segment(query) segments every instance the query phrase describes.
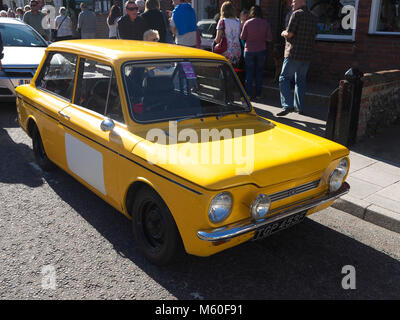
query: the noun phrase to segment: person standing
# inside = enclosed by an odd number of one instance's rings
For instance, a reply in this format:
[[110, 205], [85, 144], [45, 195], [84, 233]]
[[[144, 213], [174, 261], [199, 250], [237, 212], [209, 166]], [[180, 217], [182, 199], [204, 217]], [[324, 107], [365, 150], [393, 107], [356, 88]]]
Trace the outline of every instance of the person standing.
[[125, 4], [126, 14], [118, 21], [117, 32], [117, 36], [119, 39], [136, 40], [143, 40], [144, 33], [147, 29], [146, 24], [143, 18], [137, 14], [139, 9], [134, 0], [128, 0]]
[[57, 16], [55, 20], [56, 28], [56, 41], [59, 41], [72, 39], [72, 34], [73, 36], [72, 29], [72, 20], [67, 16], [65, 7], [60, 7], [59, 12], [59, 16]]
[[240, 21], [242, 30], [244, 25], [244, 24], [249, 18], [249, 11], [245, 9], [243, 9], [240, 13], [239, 17]]
[[10, 18], [16, 18], [16, 16], [13, 10], [14, 9], [9, 8], [7, 12], [7, 17]]
[[149, 29], [144, 34], [143, 39], [144, 41], [155, 42], [159, 42], [160, 40], [159, 34], [157, 30]]
[[190, 3], [188, 3], [184, 0], [173, 0], [173, 4], [175, 7], [172, 13], [172, 17], [170, 23], [172, 33], [175, 34], [175, 40], [176, 44], [184, 46], [193, 47], [197, 47], [197, 31], [196, 14]]
[[96, 16], [94, 12], [89, 9], [87, 4], [83, 2], [80, 4], [81, 12], [79, 13], [77, 27], [78, 32], [80, 31], [81, 35], [81, 39], [92, 39], [96, 38]]
[[22, 7], [18, 7], [16, 10], [16, 17], [17, 19], [22, 21], [23, 20], [24, 10], [23, 11]]
[[[281, 35], [285, 38], [286, 42], [285, 47], [285, 57], [279, 79], [281, 98], [282, 111], [277, 114], [277, 116], [284, 116], [293, 111], [304, 114], [304, 99], [306, 91], [306, 80], [309, 67], [317, 34], [317, 17], [312, 14], [308, 9], [306, 4], [306, 0], [292, 0], [293, 11], [287, 29], [283, 31]], [[294, 79], [295, 85], [295, 96], [294, 100], [291, 90], [291, 83]]]
[[269, 22], [263, 18], [261, 6], [253, 6], [250, 11], [249, 18], [245, 23], [241, 35], [241, 39], [245, 41], [245, 47], [244, 56], [246, 75], [245, 86], [247, 94], [252, 97], [252, 92], [254, 77], [256, 81], [256, 99], [261, 98], [264, 65], [266, 57], [266, 43], [272, 41], [272, 31]]
[[44, 28], [43, 27], [42, 21], [44, 21], [45, 15], [41, 11], [39, 6], [39, 2], [35, 0], [30, 1], [30, 11], [28, 11], [24, 14], [23, 19], [24, 22], [29, 25], [38, 32], [41, 36], [45, 38], [45, 40], [49, 40], [49, 38], [48, 34]]
[[225, 35], [227, 42], [227, 50], [222, 54], [232, 65], [236, 65], [239, 61], [241, 56], [240, 36], [241, 28], [240, 20], [235, 16], [235, 10], [232, 3], [229, 1], [225, 1], [222, 5], [220, 11], [220, 19], [217, 26], [217, 32], [215, 40], [215, 43], [220, 43]]
[[138, 11], [139, 15], [143, 13], [144, 13], [145, 9], [145, 0], [136, 0], [135, 3], [138, 7]]
[[113, 5], [110, 10], [109, 14], [107, 18], [107, 24], [109, 28], [109, 39], [116, 39], [117, 37], [117, 32], [118, 20], [121, 16], [121, 11], [118, 5]]
[[166, 34], [167, 30], [166, 25], [166, 18], [160, 10], [160, 4], [159, 0], [147, 0], [145, 6], [145, 11], [142, 16], [146, 23], [148, 29], [157, 30], [160, 38], [160, 42], [166, 43]]

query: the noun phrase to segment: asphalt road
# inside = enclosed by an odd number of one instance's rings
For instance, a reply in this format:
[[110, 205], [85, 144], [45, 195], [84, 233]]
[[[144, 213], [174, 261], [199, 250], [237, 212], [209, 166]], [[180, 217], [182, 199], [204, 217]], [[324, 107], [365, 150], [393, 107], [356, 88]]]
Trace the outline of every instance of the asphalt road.
[[[400, 298], [400, 235], [376, 226], [334, 209], [328, 209], [313, 215], [297, 226], [259, 242], [248, 243], [208, 258], [184, 257], [171, 266], [160, 268], [150, 265], [137, 250], [130, 231], [130, 221], [65, 173], [59, 169], [51, 173], [43, 173], [34, 163], [30, 140], [17, 124], [15, 106], [0, 104], [0, 299], [287, 299], [367, 299]], [[343, 290], [342, 285], [342, 268], [347, 265], [354, 266], [356, 273], [356, 289]]]

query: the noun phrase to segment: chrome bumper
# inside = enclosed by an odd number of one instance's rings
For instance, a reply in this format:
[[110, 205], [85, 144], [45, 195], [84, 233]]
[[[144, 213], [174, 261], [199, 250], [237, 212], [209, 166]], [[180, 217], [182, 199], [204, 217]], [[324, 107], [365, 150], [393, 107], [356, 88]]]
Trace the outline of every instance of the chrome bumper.
[[[210, 241], [217, 241], [228, 240], [256, 230], [266, 225], [280, 220], [303, 211], [308, 210], [335, 200], [349, 192], [350, 188], [348, 183], [344, 182], [340, 189], [338, 191], [330, 193], [321, 198], [307, 202], [293, 208], [289, 209], [267, 218], [256, 221], [250, 218], [230, 225], [210, 230], [198, 231], [197, 234], [201, 240]], [[279, 207], [277, 210], [281, 210]]]

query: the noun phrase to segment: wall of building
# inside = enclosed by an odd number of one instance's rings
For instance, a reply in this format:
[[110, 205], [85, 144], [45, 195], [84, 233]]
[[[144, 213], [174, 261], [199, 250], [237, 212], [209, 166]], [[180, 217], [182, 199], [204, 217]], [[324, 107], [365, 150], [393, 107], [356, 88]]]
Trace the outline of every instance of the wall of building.
[[400, 121], [400, 70], [391, 70], [366, 74], [363, 78], [363, 88], [361, 100], [357, 136], [357, 142], [368, 136], [373, 136], [378, 132], [380, 128], [385, 128], [396, 122]]
[[[317, 40], [309, 74], [309, 78], [327, 83], [336, 83], [343, 78], [344, 73], [352, 66], [357, 66], [365, 73], [400, 68], [400, 35], [368, 35], [372, 0], [359, 0], [357, 20], [355, 35], [355, 41], [327, 41]], [[273, 30], [274, 38], [274, 42], [281, 41], [279, 34], [281, 30], [279, 23], [279, 5], [286, 0], [260, 0], [260, 4], [263, 10], [265, 16], [269, 21]], [[231, 0], [240, 13], [241, 5], [241, 0]], [[219, 0], [221, 5], [225, 0]]]
[[360, 70], [365, 73], [396, 68], [400, 68], [400, 36], [396, 35], [368, 35], [372, 0], [361, 0], [359, 4], [355, 37], [355, 42], [323, 41], [317, 41], [311, 68], [310, 69], [310, 77], [316, 78], [330, 82], [335, 82], [342, 78], [344, 73], [353, 65], [358, 66]]

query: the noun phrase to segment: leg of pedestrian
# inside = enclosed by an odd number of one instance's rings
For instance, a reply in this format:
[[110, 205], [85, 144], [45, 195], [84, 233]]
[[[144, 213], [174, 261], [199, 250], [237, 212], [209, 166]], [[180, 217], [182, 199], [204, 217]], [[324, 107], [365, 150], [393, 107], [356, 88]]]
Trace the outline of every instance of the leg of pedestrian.
[[277, 114], [277, 116], [284, 116], [293, 111], [293, 95], [291, 89], [291, 83], [294, 76], [296, 70], [296, 66], [294, 61], [286, 57], [283, 63], [282, 70], [279, 80], [280, 92], [282, 111]]
[[254, 75], [255, 63], [254, 54], [249, 52], [245, 52], [245, 64], [246, 76], [245, 87], [247, 94], [251, 99], [252, 96], [252, 91]]
[[257, 52], [256, 60], [257, 58], [256, 65], [256, 98], [261, 98], [262, 89], [263, 73], [266, 57], [266, 51], [262, 51], [258, 53]]
[[306, 91], [307, 83], [307, 74], [309, 67], [310, 63], [308, 62], [298, 62], [298, 66], [295, 75], [295, 95], [294, 106], [295, 110], [301, 114], [304, 113], [304, 103]]

